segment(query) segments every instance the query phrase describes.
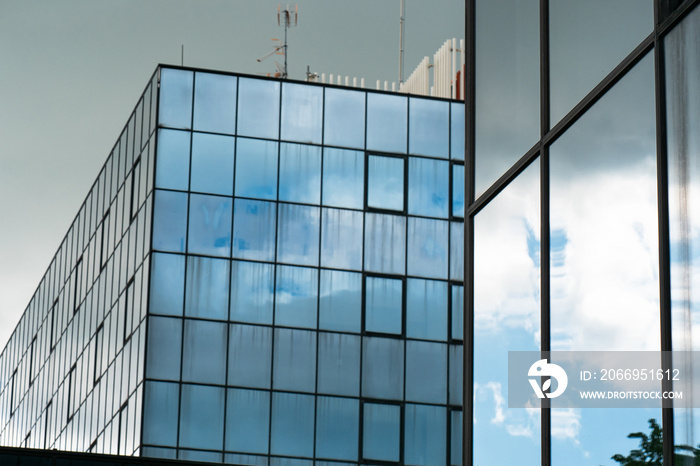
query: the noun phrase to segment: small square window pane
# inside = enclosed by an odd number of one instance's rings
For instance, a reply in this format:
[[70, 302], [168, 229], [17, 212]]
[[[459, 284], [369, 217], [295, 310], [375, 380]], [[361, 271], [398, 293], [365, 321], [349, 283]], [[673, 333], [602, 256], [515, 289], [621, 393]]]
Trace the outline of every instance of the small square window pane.
[[402, 158], [371, 155], [368, 158], [367, 203], [368, 207], [401, 211], [404, 209], [404, 182], [405, 160]]
[[343, 147], [364, 148], [365, 112], [365, 93], [327, 87], [325, 94], [324, 144]]
[[217, 384], [225, 384], [227, 336], [228, 327], [225, 323], [194, 320], [185, 320], [183, 347], [183, 364], [182, 375], [183, 381]]
[[236, 148], [235, 196], [274, 200], [277, 198], [278, 157], [279, 143], [271, 141], [238, 138]]
[[318, 291], [318, 269], [312, 268], [283, 266], [279, 265], [277, 269], [275, 303], [275, 324], [279, 325], [295, 327], [316, 328]]
[[147, 377], [157, 379], [180, 381], [180, 369], [182, 330], [182, 320], [177, 318], [151, 316], [149, 319], [147, 349]]
[[336, 207], [344, 207], [356, 209], [363, 209], [364, 203], [364, 162], [365, 156], [364, 152], [325, 147], [323, 151], [323, 204]]
[[403, 275], [405, 271], [406, 257], [406, 217], [393, 215], [367, 213], [365, 217], [365, 242], [364, 265], [365, 270], [373, 272], [387, 273]]
[[406, 315], [406, 333], [409, 338], [428, 339], [445, 341], [447, 337], [447, 292], [448, 286], [446, 282], [430, 280], [407, 279]]
[[366, 277], [365, 286], [365, 330], [369, 332], [376, 332], [396, 334], [402, 334], [403, 286], [403, 281], [399, 279], [392, 279], [377, 277]]
[[221, 450], [223, 442], [224, 406], [224, 388], [183, 384], [181, 398], [180, 433], [180, 446], [192, 448], [215, 450]]
[[400, 422], [401, 424], [400, 406], [396, 405], [369, 403], [364, 403], [363, 408], [363, 458], [369, 460], [391, 461], [398, 462], [400, 458]]
[[367, 149], [389, 152], [406, 153], [407, 145], [407, 97], [375, 93], [368, 93], [367, 98]]
[[464, 175], [465, 177], [465, 170], [464, 165], [458, 164], [452, 166], [452, 216], [464, 218], [464, 204], [465, 182]]
[[358, 450], [359, 415], [359, 400], [334, 397], [327, 397], [319, 396], [317, 400], [316, 443], [316, 457], [343, 460], [357, 460]]
[[251, 262], [233, 261], [231, 273], [231, 293], [230, 318], [234, 321], [267, 324], [272, 324], [274, 293], [274, 266], [270, 264]]
[[368, 397], [399, 400], [403, 399], [404, 359], [404, 346], [403, 341], [391, 338], [369, 337], [363, 337], [362, 379], [362, 396]]
[[438, 464], [446, 464], [446, 407], [406, 404], [405, 411], [405, 452], [404, 459], [406, 464], [421, 466], [432, 466]]
[[321, 148], [316, 146], [282, 143], [280, 149], [279, 200], [293, 202], [312, 204], [320, 204], [321, 155]]
[[360, 337], [356, 335], [351, 335], [321, 332], [319, 336], [318, 363], [318, 392], [337, 395], [359, 396], [360, 360]]
[[447, 395], [447, 345], [443, 343], [437, 343], [417, 341], [406, 341], [406, 400], [420, 402], [445, 404]]
[[323, 208], [322, 233], [321, 266], [327, 267], [356, 270], [362, 270], [363, 213], [357, 211]]
[[185, 256], [181, 255], [157, 253], [153, 253], [152, 257], [151, 268], [150, 298], [149, 313], [182, 316], [182, 311], [184, 294], [185, 270]]
[[192, 194], [190, 198], [189, 225], [188, 252], [198, 254], [202, 254], [229, 257], [231, 253], [232, 199], [227, 197]]
[[162, 129], [158, 131], [158, 144], [155, 185], [159, 188], [173, 189], [187, 191], [189, 184], [190, 146], [190, 141], [191, 133], [187, 131], [181, 131]]
[[315, 388], [316, 360], [316, 333], [311, 331], [286, 329], [275, 329], [274, 359], [273, 366], [273, 389], [313, 392]]
[[285, 82], [282, 87], [282, 107], [281, 130], [281, 139], [285, 140], [321, 144], [321, 131], [323, 96], [323, 88], [304, 84], [296, 84]]
[[275, 256], [275, 239], [277, 211], [275, 203], [243, 199], [236, 199], [234, 207], [233, 250], [232, 256], [236, 258], [266, 261], [273, 261]]
[[413, 275], [434, 278], [447, 278], [448, 264], [448, 222], [444, 221], [418, 218], [409, 218], [408, 227], [408, 274]]
[[358, 273], [325, 270], [321, 270], [319, 328], [323, 329], [350, 332], [359, 332], [361, 324], [362, 286], [362, 275]]
[[148, 444], [166, 446], [177, 446], [177, 425], [179, 394], [179, 384], [175, 383], [159, 382], [145, 381], [143, 415], [143, 441]]
[[273, 393], [271, 439], [271, 453], [279, 455], [301, 456], [312, 457], [314, 440], [314, 396], [285, 393]]
[[229, 338], [228, 383], [230, 385], [259, 388], [269, 388], [271, 380], [271, 364], [272, 330], [268, 327], [237, 324], [231, 324]]
[[226, 413], [226, 442], [225, 446], [227, 450], [266, 454], [268, 450], [269, 426], [270, 398], [269, 392], [256, 390], [228, 389], [228, 395]]
[[409, 214], [443, 218], [447, 218], [448, 214], [449, 190], [449, 162], [415, 157], [410, 157], [409, 162], [409, 207]]
[[153, 236], [153, 248], [157, 250], [180, 252], [185, 252], [187, 221], [187, 213], [188, 197], [187, 193], [156, 190], [155, 195], [154, 207]]
[[319, 259], [319, 239], [320, 217], [320, 208], [293, 204], [279, 204], [278, 217], [278, 240], [277, 261], [302, 265], [318, 265]]
[[412, 97], [409, 101], [409, 150], [410, 154], [416, 154], [447, 158], [449, 154], [449, 132], [450, 128], [449, 121], [449, 102]]
[[208, 73], [197, 72], [195, 76], [194, 111], [194, 130], [219, 133], [234, 134], [235, 128], [237, 77]]
[[194, 73], [190, 71], [166, 68], [160, 69], [160, 91], [159, 114], [158, 123], [162, 126], [187, 129], [191, 128], [192, 101], [193, 79]]
[[196, 317], [221, 320], [227, 320], [229, 314], [228, 310], [229, 296], [229, 259], [216, 259], [188, 256], [187, 265], [187, 278], [185, 312], [186, 317]]
[[240, 78], [239, 83], [238, 118], [238, 134], [248, 136], [274, 139], [278, 139], [279, 129], [280, 91], [280, 82], [271, 80]]
[[235, 138], [226, 136], [198, 133], [194, 133], [192, 144], [191, 191], [232, 196], [233, 192], [233, 182]]

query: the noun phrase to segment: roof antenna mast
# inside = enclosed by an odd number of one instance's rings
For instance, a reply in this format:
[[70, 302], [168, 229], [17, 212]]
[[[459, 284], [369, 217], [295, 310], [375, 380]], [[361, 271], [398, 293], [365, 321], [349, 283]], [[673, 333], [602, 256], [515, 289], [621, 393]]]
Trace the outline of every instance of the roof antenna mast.
[[403, 76], [404, 72], [403, 69], [404, 47], [404, 25], [405, 21], [404, 14], [405, 0], [400, 0], [400, 32], [399, 55], [399, 86], [402, 86], [404, 81]]
[[[287, 32], [290, 27], [298, 25], [298, 5], [295, 5], [295, 9], [292, 11], [288, 5], [286, 9], [281, 10], [281, 3], [278, 7], [277, 20], [278, 18], [278, 26], [284, 25], [284, 41], [283, 45], [277, 45], [273, 46], [273, 50], [256, 61], [261, 62], [273, 54], [284, 55], [284, 66], [280, 67], [278, 63], [277, 65], [279, 72], [274, 75], [283, 79], [288, 78], [287, 55], [288, 48], [287, 43]], [[274, 41], [278, 41], [278, 39], [271, 39]]]

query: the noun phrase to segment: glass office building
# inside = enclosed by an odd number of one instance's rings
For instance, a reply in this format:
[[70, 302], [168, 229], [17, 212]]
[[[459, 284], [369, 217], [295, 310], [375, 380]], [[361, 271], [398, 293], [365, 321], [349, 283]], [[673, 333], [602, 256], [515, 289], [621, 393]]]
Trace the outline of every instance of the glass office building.
[[168, 67], [158, 68], [0, 359], [0, 444], [252, 465], [462, 464], [464, 150], [464, 102]]

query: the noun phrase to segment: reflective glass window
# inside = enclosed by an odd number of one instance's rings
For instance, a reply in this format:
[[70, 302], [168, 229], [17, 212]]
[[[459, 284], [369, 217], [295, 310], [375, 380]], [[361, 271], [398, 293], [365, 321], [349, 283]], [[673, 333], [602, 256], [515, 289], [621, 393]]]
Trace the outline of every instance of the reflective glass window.
[[183, 360], [182, 377], [183, 381], [218, 384], [224, 384], [226, 371], [227, 327], [225, 323], [194, 320], [185, 320], [183, 347]]
[[451, 158], [454, 160], [464, 160], [465, 144], [465, 139], [464, 135], [465, 127], [465, 107], [463, 103], [453, 103], [451, 105], [451, 121], [450, 144], [450, 148]]
[[444, 158], [449, 158], [449, 133], [450, 129], [449, 120], [449, 102], [411, 97], [409, 101], [409, 153], [414, 154], [426, 155]]
[[223, 443], [224, 405], [224, 388], [183, 384], [181, 396], [181, 410], [179, 436], [179, 446], [194, 448], [214, 450], [221, 450]]
[[417, 341], [406, 341], [406, 400], [411, 401], [442, 404], [446, 403], [447, 387], [447, 344]]
[[239, 78], [238, 117], [237, 126], [239, 135], [249, 136], [273, 139], [277, 139], [279, 133], [280, 81], [244, 78]]
[[405, 409], [405, 424], [404, 457], [405, 464], [425, 466], [429, 466], [446, 463], [446, 407], [406, 404]]
[[231, 134], [235, 133], [237, 77], [208, 73], [196, 72], [195, 77], [194, 106], [194, 130]]
[[389, 461], [398, 462], [400, 458], [401, 407], [397, 405], [370, 403], [363, 403], [363, 458], [371, 460]]
[[279, 199], [283, 201], [316, 204], [320, 204], [321, 157], [321, 146], [282, 143], [280, 149]]
[[225, 446], [226, 450], [241, 451], [266, 454], [268, 450], [270, 403], [270, 392], [256, 390], [234, 389], [229, 389], [227, 395], [226, 418], [226, 437]]
[[167, 126], [175, 128], [191, 128], [192, 102], [193, 79], [194, 73], [190, 71], [166, 68], [160, 69], [160, 96], [158, 121], [160, 126]]
[[364, 267], [366, 271], [400, 274], [405, 274], [406, 254], [406, 218], [401, 216], [380, 214], [369, 214], [365, 214], [365, 238]]
[[227, 320], [229, 314], [228, 310], [229, 296], [229, 259], [216, 259], [188, 256], [187, 265], [187, 277], [185, 311], [185, 316], [222, 320]]
[[242, 138], [238, 138], [236, 147], [235, 196], [249, 197], [273, 200], [277, 198], [278, 155], [279, 143], [271, 141], [257, 140]]
[[369, 332], [376, 332], [398, 334], [402, 334], [403, 322], [403, 280], [368, 276], [365, 280], [365, 330]]
[[447, 283], [439, 281], [414, 279], [408, 278], [406, 284], [406, 336], [412, 338], [439, 340], [445, 341], [447, 337], [447, 287]]
[[192, 194], [190, 198], [188, 246], [188, 252], [194, 253], [229, 257], [231, 253], [232, 198]]
[[236, 324], [231, 324], [229, 338], [228, 384], [239, 386], [259, 388], [270, 388], [271, 377], [272, 329], [267, 327]]
[[178, 458], [182, 460], [194, 461], [201, 462], [220, 463], [223, 457], [223, 454], [219, 452], [204, 451], [194, 450], [189, 450], [180, 448], [178, 452]]
[[464, 323], [463, 319], [464, 313], [464, 290], [463, 286], [459, 286], [453, 285], [451, 288], [451, 338], [457, 340], [463, 340], [463, 327]]
[[404, 209], [404, 187], [405, 159], [397, 157], [390, 157], [374, 155], [369, 155], [368, 160], [367, 183], [367, 207], [403, 211]]
[[274, 293], [274, 265], [251, 262], [233, 261], [231, 272], [231, 293], [230, 316], [231, 320], [254, 323], [272, 324]]
[[231, 196], [233, 192], [233, 183], [235, 138], [226, 136], [197, 133], [194, 133], [192, 143], [191, 180], [190, 189], [193, 191]]
[[449, 162], [415, 157], [409, 157], [409, 173], [408, 208], [409, 214], [434, 217], [447, 218], [448, 214], [449, 190]]
[[322, 332], [318, 334], [319, 341], [318, 352], [318, 392], [329, 394], [353, 396], [359, 396], [360, 374], [360, 336], [352, 335]]
[[462, 411], [455, 411], [457, 410], [451, 412], [451, 417], [450, 424], [451, 428], [450, 455], [450, 466], [462, 466]]
[[153, 253], [151, 261], [151, 276], [149, 298], [150, 296], [149, 313], [154, 314], [176, 315], [181, 316], [184, 296], [185, 257], [181, 255]]
[[361, 323], [362, 287], [362, 275], [358, 273], [325, 270], [321, 270], [319, 309], [319, 328], [323, 329], [350, 332], [359, 332]]
[[[182, 319], [153, 316], [149, 318], [148, 333], [147, 356], [146, 360], [147, 370], [146, 376], [150, 378], [179, 381], [180, 377], [180, 369], [182, 330]], [[96, 343], [102, 344], [102, 341]]]
[[242, 199], [236, 199], [234, 207], [233, 250], [232, 255], [237, 258], [267, 261], [273, 261], [275, 254], [275, 239], [277, 211], [275, 203]]
[[464, 223], [458, 222], [450, 222], [450, 279], [455, 280], [463, 280], [464, 268]]
[[284, 82], [282, 86], [281, 139], [285, 140], [321, 144], [323, 92], [323, 88], [309, 85]]
[[464, 217], [464, 206], [465, 198], [464, 200], [465, 186], [465, 169], [464, 165], [458, 164], [454, 164], [452, 167], [452, 215], [456, 217]]
[[344, 460], [357, 460], [358, 448], [359, 418], [359, 400], [334, 397], [328, 397], [318, 396], [317, 401], [316, 426], [316, 457]]
[[271, 454], [313, 457], [314, 431], [314, 396], [285, 393], [273, 393], [271, 437]]
[[225, 463], [230, 464], [240, 465], [261, 466], [268, 466], [268, 457], [266, 456], [251, 455], [237, 454], [229, 454], [227, 453], [224, 455], [225, 459]]
[[449, 403], [453, 405], [462, 405], [463, 385], [463, 345], [449, 345]]
[[407, 97], [375, 93], [367, 93], [367, 149], [389, 152], [406, 153], [407, 145]]
[[311, 331], [276, 328], [275, 333], [273, 372], [273, 388], [277, 389], [298, 391], [313, 392], [315, 388], [316, 360], [316, 333]]
[[321, 259], [321, 266], [326, 267], [357, 270], [362, 270], [363, 213], [355, 211], [334, 209], [323, 209], [322, 216]]
[[408, 252], [408, 274], [433, 278], [447, 278], [448, 266], [448, 231], [449, 223], [444, 221], [420, 218], [409, 218], [408, 225]]
[[190, 147], [190, 143], [191, 133], [186, 131], [180, 131], [161, 129], [158, 133], [158, 143], [156, 176], [155, 185], [159, 188], [175, 189], [184, 191], [188, 189], [189, 183]]
[[324, 136], [324, 144], [364, 149], [365, 111], [365, 93], [361, 92], [327, 87], [325, 91]]
[[313, 268], [282, 266], [277, 266], [275, 297], [275, 325], [316, 328], [318, 291], [318, 269]]
[[177, 458], [177, 450], [174, 448], [168, 448], [146, 447], [141, 447], [141, 456], [151, 458], [158, 458], [173, 459], [173, 460]]
[[305, 265], [318, 265], [319, 257], [319, 242], [320, 208], [293, 204], [279, 204], [278, 213], [277, 261]]
[[153, 237], [153, 248], [158, 250], [180, 252], [185, 252], [185, 248], [187, 232], [187, 213], [188, 197], [187, 193], [182, 193], [158, 190], [155, 192], [153, 229], [152, 233]]
[[143, 408], [143, 442], [148, 444], [168, 446], [177, 446], [177, 428], [179, 393], [179, 384], [175, 383], [159, 382], [145, 381]]
[[361, 209], [364, 205], [364, 162], [365, 152], [331, 148], [325, 147], [323, 151], [323, 205]]
[[369, 397], [399, 400], [403, 398], [404, 358], [404, 345], [403, 341], [391, 338], [369, 337], [363, 337], [362, 371], [362, 396]]

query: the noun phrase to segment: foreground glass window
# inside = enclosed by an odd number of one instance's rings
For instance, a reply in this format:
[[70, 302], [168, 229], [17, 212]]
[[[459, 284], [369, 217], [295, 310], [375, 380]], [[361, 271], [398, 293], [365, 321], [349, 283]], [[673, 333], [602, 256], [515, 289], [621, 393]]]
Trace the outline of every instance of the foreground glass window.
[[399, 461], [400, 455], [400, 438], [401, 408], [397, 405], [370, 403], [363, 403], [363, 459], [386, 461]]
[[229, 260], [223, 259], [215, 259], [189, 256], [187, 262], [187, 277], [185, 311], [185, 317], [196, 317], [209, 319], [226, 320], [228, 316], [229, 290]]
[[268, 450], [270, 403], [270, 397], [269, 392], [255, 390], [229, 389], [227, 397], [226, 424], [226, 438], [225, 449], [230, 450], [266, 454]]
[[277, 211], [275, 203], [241, 199], [236, 199], [234, 207], [235, 221], [233, 231], [233, 257], [237, 258], [267, 261], [273, 261], [275, 254], [275, 238]]
[[237, 142], [236, 153], [235, 194], [237, 196], [276, 200], [277, 194], [278, 142], [258, 140], [238, 138]]
[[279, 200], [293, 202], [313, 204], [320, 204], [321, 157], [321, 148], [317, 146], [312, 146], [297, 144], [288, 144], [282, 143], [280, 153]]
[[232, 196], [233, 192], [233, 183], [235, 138], [217, 135], [194, 133], [192, 143], [191, 182], [190, 187], [192, 191]]
[[449, 157], [449, 102], [417, 98], [409, 98], [409, 153], [445, 158]]
[[368, 160], [367, 191], [367, 207], [400, 211], [404, 211], [404, 185], [405, 159], [396, 157], [389, 157], [374, 155], [369, 155]]
[[280, 96], [280, 82], [271, 80], [239, 78], [238, 121], [238, 134], [242, 135], [272, 139], [276, 139], [279, 134]]
[[406, 153], [407, 147], [407, 97], [374, 93], [367, 93], [367, 149], [388, 152]]
[[195, 75], [194, 110], [194, 130], [230, 134], [235, 134], [237, 77], [207, 73], [197, 73]]
[[231, 293], [230, 316], [231, 320], [254, 323], [272, 324], [272, 320], [274, 296], [274, 266], [270, 264], [257, 263], [253, 262], [233, 261], [231, 272]]
[[364, 203], [364, 162], [365, 156], [364, 152], [331, 148], [325, 147], [323, 151], [323, 204], [330, 206], [363, 209]]
[[321, 144], [321, 131], [323, 96], [323, 88], [304, 84], [296, 84], [284, 82], [282, 88], [282, 107], [281, 130], [281, 139], [286, 140]]
[[325, 90], [324, 135], [324, 144], [334, 146], [357, 148], [364, 148], [365, 110], [365, 93], [328, 87]]
[[224, 405], [224, 388], [183, 384], [181, 396], [181, 409], [179, 435], [180, 439], [179, 446], [184, 447], [213, 450], [221, 450], [223, 443]]
[[389, 333], [398, 334], [402, 334], [403, 292], [403, 281], [399, 279], [390, 279], [378, 277], [366, 277], [365, 284], [365, 330], [369, 332]]
[[194, 72], [176, 69], [162, 68], [160, 71], [160, 92], [159, 113], [158, 120], [160, 125], [169, 127], [186, 129], [191, 127], [193, 76]]

